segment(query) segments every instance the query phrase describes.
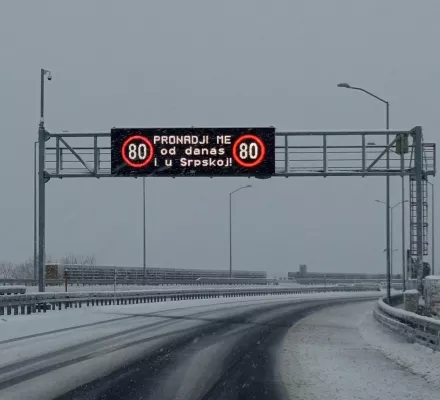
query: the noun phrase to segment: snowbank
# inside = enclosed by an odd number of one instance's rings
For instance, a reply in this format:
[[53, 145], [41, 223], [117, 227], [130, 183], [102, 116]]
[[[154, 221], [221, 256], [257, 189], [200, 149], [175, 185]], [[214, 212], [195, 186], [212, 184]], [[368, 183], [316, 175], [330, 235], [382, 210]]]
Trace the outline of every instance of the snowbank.
[[440, 391], [440, 354], [425, 346], [415, 343], [410, 343], [403, 337], [381, 326], [378, 322], [373, 319], [370, 311], [365, 314], [360, 322], [358, 327], [362, 337], [371, 348], [378, 350], [381, 354], [401, 367], [410, 371], [427, 382], [436, 386]]
[[284, 339], [278, 358], [277, 369], [291, 397], [303, 400], [350, 400], [354, 399], [363, 400], [377, 399], [384, 400], [438, 400], [440, 387], [440, 356], [421, 346], [409, 344], [401, 337], [385, 330], [373, 318], [372, 313], [373, 301], [332, 307], [307, 317], [291, 328]]
[[426, 280], [440, 280], [440, 275], [429, 275], [424, 278]]

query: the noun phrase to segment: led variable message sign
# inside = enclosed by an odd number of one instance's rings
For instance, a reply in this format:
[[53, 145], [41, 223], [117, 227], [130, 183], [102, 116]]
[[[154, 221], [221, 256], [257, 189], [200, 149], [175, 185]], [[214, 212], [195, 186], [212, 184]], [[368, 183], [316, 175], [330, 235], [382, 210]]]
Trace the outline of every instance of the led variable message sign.
[[275, 127], [259, 128], [112, 128], [111, 133], [111, 174], [117, 176], [204, 176], [208, 177], [225, 176], [252, 176], [269, 177], [275, 173]]

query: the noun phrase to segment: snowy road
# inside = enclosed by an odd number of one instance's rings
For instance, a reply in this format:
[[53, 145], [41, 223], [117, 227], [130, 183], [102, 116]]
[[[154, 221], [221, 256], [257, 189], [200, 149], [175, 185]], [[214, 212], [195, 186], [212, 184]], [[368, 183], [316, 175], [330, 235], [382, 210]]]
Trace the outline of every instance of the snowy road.
[[[357, 363], [346, 364], [337, 358], [351, 349], [342, 338], [334, 343], [330, 353], [326, 339], [334, 340], [335, 335], [324, 329], [329, 326], [350, 332], [354, 331], [350, 307], [365, 314], [372, 306], [371, 298], [377, 298], [377, 293], [330, 293], [234, 299], [211, 299], [170, 303], [142, 304], [126, 306], [68, 310], [61, 318], [53, 314], [7, 318], [0, 321], [0, 399], [7, 399], [75, 399], [202, 399], [206, 400], [223, 399], [330, 399], [328, 391], [323, 391], [322, 382], [335, 386], [336, 394], [355, 376], [361, 377], [364, 372], [372, 385], [368, 370], [386, 366], [390, 374], [387, 383], [397, 378], [421, 380], [412, 371], [400, 376], [401, 367], [378, 351], [373, 356], [359, 352], [350, 356], [357, 357], [367, 356], [364, 365], [361, 357]], [[381, 396], [357, 397], [350, 391], [348, 397], [332, 397], [340, 399], [370, 398], [389, 399]], [[328, 367], [334, 358], [338, 379], [333, 376], [334, 368]], [[327, 369], [322, 370], [310, 364], [320, 364], [326, 361]], [[325, 317], [334, 322], [319, 324]], [[353, 299], [363, 301], [352, 304]], [[396, 366], [393, 370], [387, 362]], [[319, 337], [322, 341], [311, 342]], [[322, 359], [318, 352], [323, 349]], [[390, 389], [385, 395], [395, 392]], [[418, 385], [418, 393], [423, 393]]]

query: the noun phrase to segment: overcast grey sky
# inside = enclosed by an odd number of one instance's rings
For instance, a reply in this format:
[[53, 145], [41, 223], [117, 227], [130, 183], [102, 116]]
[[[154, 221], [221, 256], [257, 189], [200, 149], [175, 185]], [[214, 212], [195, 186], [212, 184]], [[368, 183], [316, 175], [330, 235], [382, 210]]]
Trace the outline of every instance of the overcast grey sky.
[[[384, 105], [361, 93], [337, 88], [339, 81], [363, 87], [391, 102], [391, 128], [407, 130], [418, 124], [424, 127], [425, 141], [437, 141], [440, 122], [440, 58], [438, 49], [440, 10], [439, 0], [270, 0], [193, 0], [57, 1], [0, 1], [0, 100], [1, 132], [0, 161], [1, 202], [0, 217], [0, 260], [20, 261], [33, 254], [33, 149], [39, 117], [39, 68], [51, 69], [54, 79], [46, 85], [46, 124], [48, 131], [107, 130], [114, 126], [274, 126], [279, 130], [320, 129], [383, 129], [385, 121]], [[183, 178], [179, 179], [151, 178], [147, 180], [148, 266], [168, 267], [228, 268], [228, 194], [243, 184], [252, 183], [254, 188], [234, 194], [234, 268], [264, 270], [281, 275], [303, 263], [317, 271], [385, 271], [384, 206], [373, 202], [385, 196], [385, 178], [301, 178], [260, 180], [237, 178]], [[51, 180], [47, 187], [47, 253], [56, 258], [67, 252], [95, 254], [99, 264], [140, 266], [142, 262], [142, 181], [128, 178]], [[400, 178], [392, 179], [392, 202], [400, 201]], [[395, 247], [400, 249], [400, 209], [395, 216]], [[397, 251], [396, 266], [401, 259]]]

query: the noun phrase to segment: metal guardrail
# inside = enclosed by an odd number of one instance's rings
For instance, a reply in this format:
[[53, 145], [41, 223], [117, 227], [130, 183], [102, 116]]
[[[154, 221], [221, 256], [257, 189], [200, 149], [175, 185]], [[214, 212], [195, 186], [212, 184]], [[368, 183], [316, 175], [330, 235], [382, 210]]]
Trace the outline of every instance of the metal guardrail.
[[[15, 285], [34, 286], [38, 286], [38, 282], [33, 279], [27, 279], [25, 278], [21, 279], [17, 279], [1, 278], [0, 281], [0, 285]], [[59, 283], [61, 286], [62, 282], [60, 279]]]
[[436, 350], [440, 349], [440, 321], [433, 318], [423, 316], [394, 307], [393, 306], [403, 302], [403, 294], [391, 296], [391, 305], [386, 304], [385, 298], [380, 299], [373, 310], [373, 314], [376, 320], [388, 328], [401, 334], [412, 340]]
[[119, 305], [183, 300], [192, 299], [199, 299], [252, 296], [331, 292], [371, 292], [372, 288], [354, 287], [303, 288], [266, 288], [239, 288], [183, 289], [178, 290], [172, 289], [145, 291], [90, 292], [50, 293], [51, 292], [5, 296], [0, 297], [0, 315], [9, 315], [28, 314], [50, 310], [60, 310], [69, 308], [87, 306]]
[[26, 287], [20, 286], [0, 286], [0, 296], [3, 295], [23, 294], [27, 293], [26, 292]]

